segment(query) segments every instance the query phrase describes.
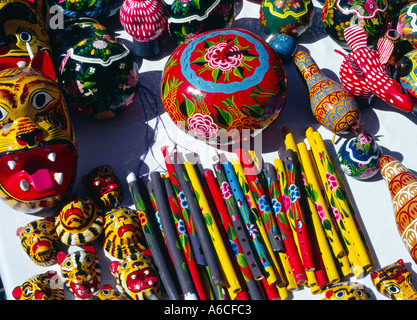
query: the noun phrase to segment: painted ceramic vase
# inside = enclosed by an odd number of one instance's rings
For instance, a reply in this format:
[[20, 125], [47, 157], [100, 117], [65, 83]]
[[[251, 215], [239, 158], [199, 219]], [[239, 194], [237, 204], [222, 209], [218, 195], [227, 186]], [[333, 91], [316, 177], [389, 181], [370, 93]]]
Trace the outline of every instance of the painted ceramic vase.
[[78, 153], [72, 125], [61, 89], [55, 78], [52, 60], [47, 51], [40, 51], [33, 59], [29, 68], [16, 68], [6, 69], [0, 72], [0, 110], [1, 114], [0, 123], [1, 128], [0, 159], [1, 174], [0, 179], [0, 198], [13, 208], [26, 213], [32, 213], [58, 205], [71, 191], [75, 180], [78, 161]]
[[[5, 0], [0, 3], [0, 70], [10, 68], [24, 67], [29, 65], [32, 54], [36, 54], [42, 49], [50, 49], [50, 43], [46, 23], [46, 17], [45, 13], [46, 9], [45, 2], [41, 0], [28, 1], [26, 0]], [[14, 42], [9, 40], [14, 38]]]
[[363, 131], [358, 135], [351, 138], [345, 141], [339, 150], [337, 158], [341, 169], [345, 174], [359, 180], [367, 179], [372, 177], [379, 171], [378, 160], [381, 155], [382, 157], [382, 150], [376, 142], [373, 136]]
[[125, 0], [120, 10], [120, 22], [127, 33], [133, 37], [133, 52], [138, 56], [144, 56], [144, 57], [157, 55], [160, 51], [159, 46], [158, 39], [162, 34], [165, 29], [167, 22], [167, 14], [168, 12], [165, 4], [160, 0]]
[[295, 37], [297, 37], [306, 31], [312, 25], [314, 14], [314, 7], [311, 0], [281, 0], [277, 1], [271, 0], [263, 0], [260, 9], [260, 20], [266, 32], [270, 34], [283, 33]]
[[235, 19], [235, 9], [233, 0], [207, 0], [203, 1], [193, 0], [163, 0], [167, 7], [168, 11], [168, 29], [170, 34], [173, 39], [180, 43], [184, 42], [189, 39], [195, 36], [208, 31], [232, 27]]
[[26, 280], [22, 285], [18, 286], [13, 289], [12, 294], [13, 298], [17, 300], [65, 300], [64, 290], [62, 285], [61, 285], [59, 277], [56, 271], [50, 270], [44, 273], [38, 274]]
[[397, 24], [400, 31], [402, 31], [401, 36], [401, 40], [409, 42], [413, 47], [415, 49], [417, 49], [417, 22], [415, 18], [417, 11], [417, 3], [414, 1], [401, 8], [401, 10], [399, 11]]
[[379, 167], [382, 175], [387, 184], [392, 200], [396, 223], [398, 231], [406, 247], [414, 261], [417, 263], [417, 186], [417, 177], [400, 162], [395, 158], [389, 155], [385, 155], [379, 158]]
[[204, 33], [181, 45], [172, 53], [165, 66], [163, 74], [161, 95], [164, 107], [177, 126], [193, 136], [209, 143], [227, 144], [241, 140], [242, 129], [250, 133], [267, 127], [277, 118], [286, 101], [288, 91], [286, 74], [281, 61], [270, 46], [258, 36], [248, 31], [237, 29], [224, 29]]
[[310, 102], [312, 112], [318, 122], [328, 129], [336, 133], [346, 133], [350, 131], [355, 132], [358, 125], [358, 121], [360, 116], [360, 111], [356, 101], [352, 94], [341, 85], [327, 77], [323, 74], [318, 66], [310, 55], [304, 51], [300, 50], [294, 55], [294, 61], [301, 74], [307, 86]]
[[377, 291], [392, 300], [417, 300], [417, 292], [414, 286], [414, 282], [412, 273], [406, 268], [402, 259], [399, 259], [394, 263], [384, 267], [372, 272], [371, 275], [372, 281]]
[[350, 25], [356, 24], [364, 28], [367, 34], [367, 45], [371, 47], [375, 45], [377, 41], [382, 35], [390, 17], [390, 13], [388, 0], [326, 0], [323, 5], [322, 17], [322, 22], [325, 30], [331, 39], [347, 50], [350, 50], [346, 43], [344, 36], [344, 29]]
[[103, 18], [112, 16], [118, 12], [124, 0], [80, 0], [76, 1], [72, 0], [47, 0], [50, 6], [57, 6], [61, 11], [65, 15], [72, 18], [79, 17], [89, 17], [93, 18], [98, 17]]
[[66, 55], [63, 59], [59, 69], [60, 73], [59, 78], [68, 108], [82, 117], [101, 120], [112, 118], [122, 113], [132, 105], [135, 100], [139, 83], [139, 77], [138, 66], [133, 55], [126, 46], [112, 39], [107, 38], [89, 38], [81, 41], [67, 51]]

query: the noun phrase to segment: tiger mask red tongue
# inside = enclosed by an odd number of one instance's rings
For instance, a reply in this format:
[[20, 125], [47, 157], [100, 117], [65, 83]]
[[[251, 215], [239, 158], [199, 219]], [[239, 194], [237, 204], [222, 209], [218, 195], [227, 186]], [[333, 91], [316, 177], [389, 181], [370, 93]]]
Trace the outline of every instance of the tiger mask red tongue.
[[53, 68], [53, 62], [47, 51], [42, 51], [34, 56], [29, 67], [0, 70], [0, 198], [13, 208], [26, 213], [32, 213], [58, 205], [71, 191], [76, 175], [78, 152], [72, 125], [60, 86], [56, 80], [56, 75]]

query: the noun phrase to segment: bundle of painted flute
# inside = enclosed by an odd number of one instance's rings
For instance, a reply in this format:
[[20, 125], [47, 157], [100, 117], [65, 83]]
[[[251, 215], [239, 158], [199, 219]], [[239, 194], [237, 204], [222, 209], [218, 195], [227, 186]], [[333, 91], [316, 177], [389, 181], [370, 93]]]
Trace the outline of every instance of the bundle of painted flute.
[[[339, 282], [343, 277], [352, 275], [360, 279], [374, 264], [373, 258], [357, 217], [336, 165], [329, 155], [320, 134], [311, 128], [306, 129], [306, 137], [310, 150], [305, 142], [296, 143], [290, 129], [285, 127], [283, 131], [285, 148], [279, 151], [280, 159], [275, 159], [274, 163], [279, 180], [286, 214], [290, 224], [292, 233], [308, 279], [307, 284], [313, 289], [317, 283], [319, 288], [323, 288], [328, 284]], [[309, 256], [313, 256], [313, 261], [315, 265], [314, 274], [307, 270], [305, 260]], [[301, 206], [297, 205], [299, 199]]]
[[241, 148], [235, 150], [237, 159], [224, 160], [214, 151], [211, 157], [212, 169], [199, 169], [198, 165], [185, 160], [177, 153], [169, 154], [167, 148], [163, 148], [167, 173], [152, 172], [147, 188], [141, 190], [142, 198], [149, 198], [151, 205], [145, 209], [144, 200], [137, 202], [138, 192], [132, 194], [137, 208], [145, 212], [147, 224], [143, 226], [163, 284], [170, 299], [267, 300], [289, 299], [288, 291], [308, 286], [313, 294], [319, 293], [329, 285], [340, 281], [352, 273], [358, 277], [371, 268], [373, 261], [336, 168], [331, 162], [320, 135], [307, 129], [307, 137], [311, 150], [303, 142], [296, 144], [289, 129], [284, 129], [285, 147], [279, 150], [279, 157], [273, 163], [264, 163], [252, 152]]

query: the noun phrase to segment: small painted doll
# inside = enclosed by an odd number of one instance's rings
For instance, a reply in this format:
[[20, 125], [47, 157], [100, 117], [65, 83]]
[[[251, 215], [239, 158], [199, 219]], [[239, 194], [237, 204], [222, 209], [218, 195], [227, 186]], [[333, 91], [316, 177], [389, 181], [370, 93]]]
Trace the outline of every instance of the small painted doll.
[[89, 245], [80, 250], [67, 254], [64, 252], [59, 252], [57, 256], [64, 282], [68, 289], [79, 299], [89, 299], [94, 293], [98, 291], [101, 279], [101, 269], [98, 257], [93, 246]]
[[12, 296], [17, 300], [65, 300], [63, 287], [58, 276], [58, 274], [54, 271], [51, 270], [44, 273], [36, 275], [27, 280], [21, 285], [14, 288], [12, 292]]
[[404, 261], [400, 259], [392, 264], [371, 273], [372, 280], [374, 285], [378, 292], [382, 294], [392, 300], [417, 300], [417, 292], [414, 287], [413, 282], [413, 277], [411, 273], [404, 265]]
[[116, 208], [109, 211], [105, 214], [104, 223], [104, 249], [114, 257], [121, 259], [133, 253], [144, 251], [147, 247], [147, 243], [142, 231], [138, 215], [135, 211], [125, 207], [119, 207], [121, 208]]
[[357, 283], [351, 282], [345, 281], [347, 282], [341, 282], [334, 285], [324, 290], [321, 294], [321, 300], [370, 300], [370, 295], [367, 291], [363, 285]]
[[118, 178], [115, 174], [111, 166], [107, 164], [106, 165], [100, 166], [93, 169], [85, 176], [82, 179], [83, 183], [89, 192], [92, 198], [98, 203], [107, 208], [112, 208], [116, 207], [120, 205], [123, 199], [122, 187], [120, 182]]
[[91, 297], [91, 300], [130, 300], [127, 295], [119, 291], [114, 289], [111, 285], [106, 284], [97, 292]]
[[60, 87], [54, 79], [56, 75], [54, 71], [52, 59], [47, 51], [41, 51], [32, 58], [30, 67], [22, 68], [11, 68], [0, 71], [0, 172], [0, 197], [10, 206], [16, 210], [31, 213], [57, 206], [70, 192], [74, 182], [76, 174], [78, 154], [72, 125]]
[[23, 227], [18, 228], [16, 232], [20, 239], [23, 248], [32, 261], [39, 266], [49, 266], [55, 264], [57, 261], [56, 255], [60, 248], [60, 242], [55, 230], [53, 218], [45, 218], [33, 221], [27, 224]]
[[121, 289], [124, 292], [133, 300], [161, 300], [160, 286], [159, 281], [150, 257], [147, 256], [141, 253], [134, 253], [134, 254], [127, 256], [122, 261], [114, 261], [110, 263], [110, 268], [111, 272], [116, 278], [117, 284]]
[[83, 195], [77, 195], [59, 211], [55, 218], [55, 225], [58, 236], [63, 243], [69, 246], [80, 245], [84, 245], [98, 238], [103, 228], [103, 218], [98, 208], [95, 203], [90, 197]]

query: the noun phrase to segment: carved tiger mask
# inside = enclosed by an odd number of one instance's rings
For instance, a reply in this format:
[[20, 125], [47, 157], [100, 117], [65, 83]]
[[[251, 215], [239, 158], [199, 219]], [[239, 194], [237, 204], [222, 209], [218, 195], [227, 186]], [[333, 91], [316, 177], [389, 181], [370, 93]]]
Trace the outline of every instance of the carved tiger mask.
[[56, 256], [60, 246], [60, 242], [55, 230], [54, 222], [52, 218], [46, 218], [44, 219], [39, 219], [31, 222], [22, 227], [18, 228], [16, 232], [20, 239], [24, 250], [34, 263], [40, 266], [49, 266], [55, 264], [57, 261]]
[[392, 300], [417, 300], [417, 292], [414, 287], [412, 274], [404, 265], [404, 261], [400, 259], [392, 264], [371, 273], [372, 281], [376, 289], [382, 294], [388, 298]]
[[57, 234], [60, 240], [65, 244], [70, 246], [79, 245], [84, 245], [98, 238], [103, 230], [103, 222], [104, 218], [101, 215], [101, 213], [93, 200], [89, 197], [81, 194], [82, 195], [73, 196], [73, 199], [64, 205], [55, 218], [55, 225]]
[[15, 287], [12, 292], [13, 297], [17, 300], [64, 300], [64, 291], [59, 278], [55, 271], [47, 271], [47, 272], [40, 274], [34, 276], [27, 280], [20, 286]]
[[95, 168], [90, 171], [87, 175], [82, 178], [83, 183], [90, 193], [94, 200], [107, 208], [112, 208], [116, 207], [120, 205], [123, 199], [122, 186], [119, 180], [110, 165], [104, 165]]
[[120, 207], [108, 211], [105, 216], [104, 233], [105, 237], [104, 242], [104, 249], [115, 258], [122, 259], [126, 256], [136, 252], [143, 252], [147, 247], [146, 239], [144, 237], [139, 220], [138, 214], [129, 208], [125, 207]]
[[[75, 179], [77, 164], [77, 149], [72, 126], [64, 100], [58, 83], [36, 66], [28, 68], [16, 69], [7, 69], [0, 72], [0, 197], [9, 205], [17, 210], [30, 213], [55, 206], [60, 201], [70, 192]], [[44, 66], [52, 64], [49, 55], [44, 55], [44, 60], [39, 64]]]
[[121, 261], [114, 261], [110, 263], [110, 270], [116, 279], [118, 287], [133, 300], [157, 300], [161, 299], [160, 287], [158, 278], [152, 263], [151, 258], [141, 253], [134, 253], [134, 254], [127, 256]]
[[71, 253], [67, 255], [65, 252], [59, 252], [57, 256], [59, 264], [61, 268], [61, 273], [65, 284], [74, 295], [80, 299], [89, 299], [94, 293], [98, 291], [101, 279], [101, 269], [98, 257], [93, 246], [86, 246], [82, 249]]

